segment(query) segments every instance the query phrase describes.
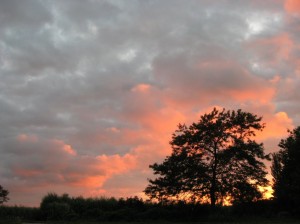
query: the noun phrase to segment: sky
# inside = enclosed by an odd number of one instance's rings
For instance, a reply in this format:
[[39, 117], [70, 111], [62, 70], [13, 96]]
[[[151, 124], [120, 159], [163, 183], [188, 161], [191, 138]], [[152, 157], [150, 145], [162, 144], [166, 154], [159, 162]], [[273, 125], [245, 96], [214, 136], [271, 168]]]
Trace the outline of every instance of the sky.
[[143, 191], [147, 185], [147, 178], [154, 177], [149, 165], [161, 161], [171, 153], [170, 140], [179, 123], [189, 124], [198, 121], [200, 115], [211, 111], [213, 107], [231, 110], [240, 109], [262, 116], [266, 126], [265, 130], [257, 136], [257, 141], [264, 143], [266, 153], [277, 151], [280, 139], [287, 137], [287, 130], [300, 126], [300, 0], [186, 0], [33, 0], [0, 0], [0, 185], [9, 190], [10, 205], [38, 206], [43, 196], [50, 192], [67, 193], [72, 196], [97, 197], [117, 197], [143, 196]]

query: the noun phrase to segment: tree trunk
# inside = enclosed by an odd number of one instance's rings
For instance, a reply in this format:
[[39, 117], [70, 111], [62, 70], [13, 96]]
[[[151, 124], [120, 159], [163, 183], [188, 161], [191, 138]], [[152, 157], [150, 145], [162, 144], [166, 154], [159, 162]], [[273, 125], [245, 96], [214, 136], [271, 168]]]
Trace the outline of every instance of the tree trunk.
[[212, 167], [212, 179], [210, 192], [211, 202], [211, 207], [214, 209], [216, 205], [216, 180], [217, 172], [216, 174], [217, 168], [217, 162], [218, 164], [217, 157], [217, 143], [215, 142], [214, 148], [213, 152], [214, 160]]
[[216, 202], [216, 172], [214, 168], [213, 173], [213, 175], [212, 180], [210, 192], [211, 206], [213, 208], [215, 208]]

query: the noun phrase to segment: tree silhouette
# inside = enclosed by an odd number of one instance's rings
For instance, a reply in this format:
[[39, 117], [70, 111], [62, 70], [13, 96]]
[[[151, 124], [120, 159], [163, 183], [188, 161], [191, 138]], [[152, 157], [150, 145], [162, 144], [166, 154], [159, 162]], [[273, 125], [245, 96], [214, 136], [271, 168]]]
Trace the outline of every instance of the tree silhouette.
[[165, 159], [160, 165], [156, 163], [149, 166], [154, 170], [154, 174], [159, 176], [155, 179], [149, 179], [150, 184], [146, 188], [144, 192], [152, 199], [157, 199], [161, 201], [170, 200], [209, 201], [213, 207], [217, 204], [222, 204], [226, 199], [233, 203], [253, 201], [261, 198], [262, 194], [259, 190], [259, 186], [266, 186], [268, 183], [266, 176], [265, 166], [263, 160], [269, 158], [264, 153], [263, 145], [258, 143], [252, 139], [255, 135], [255, 131], [260, 131], [265, 127], [261, 122], [261, 117], [240, 110], [234, 111], [219, 110], [214, 107], [213, 111], [200, 117], [199, 121], [189, 126], [179, 124], [178, 129], [174, 132], [170, 144], [172, 147], [172, 154]]
[[273, 154], [271, 170], [273, 178], [273, 184], [274, 196], [281, 206], [285, 206], [287, 208], [293, 208], [297, 207], [300, 208], [300, 145], [300, 126], [291, 131], [288, 131], [289, 135], [286, 139], [282, 139], [279, 144], [280, 149], [279, 152]]
[[7, 197], [9, 193], [9, 191], [4, 189], [0, 184], [0, 205], [9, 200], [9, 198]]

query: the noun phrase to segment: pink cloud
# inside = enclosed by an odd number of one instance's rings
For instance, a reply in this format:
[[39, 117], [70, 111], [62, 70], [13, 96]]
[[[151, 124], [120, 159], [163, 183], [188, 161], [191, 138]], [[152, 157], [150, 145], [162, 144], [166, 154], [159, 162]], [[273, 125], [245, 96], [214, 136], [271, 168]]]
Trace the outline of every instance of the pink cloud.
[[[247, 44], [246, 47], [253, 55], [251, 56], [253, 61], [258, 64], [258, 73], [264, 73], [275, 76], [279, 73], [284, 72], [283, 68], [288, 64], [292, 65], [295, 58], [293, 54], [296, 47], [295, 43], [290, 34], [284, 32], [274, 36], [266, 38], [257, 39]], [[292, 69], [293, 66], [291, 66], [287, 69]]]
[[278, 112], [274, 114], [270, 114], [267, 116], [265, 116], [264, 122], [266, 123], [266, 127], [263, 132], [259, 133], [258, 136], [260, 138], [263, 140], [270, 138], [277, 138], [275, 139], [281, 138], [281, 137], [286, 135], [288, 129], [292, 129], [294, 127], [292, 119], [288, 117], [287, 113], [285, 112]]
[[107, 173], [109, 175], [118, 174], [132, 169], [136, 167], [136, 160], [135, 156], [128, 154], [123, 155], [125, 156], [115, 155], [110, 155], [112, 156], [104, 155], [105, 154], [96, 157], [96, 158], [99, 163], [99, 164], [101, 167], [101, 169], [104, 169]]
[[36, 135], [21, 134], [17, 136], [17, 140], [20, 142], [36, 142], [38, 139]]
[[[36, 137], [33, 142], [28, 140], [32, 139], [23, 133], [15, 139], [23, 144], [15, 145], [25, 150], [21, 158], [16, 158], [17, 162], [10, 165], [15, 181], [7, 180], [8, 186], [12, 184], [15, 187], [9, 187], [13, 197], [22, 193], [26, 188], [29, 194], [33, 192], [43, 192], [46, 188], [48, 192], [52, 189], [60, 189], [59, 191], [63, 193], [63, 189], [68, 189], [75, 188], [70, 191], [79, 194], [86, 195], [95, 190], [101, 193], [101, 186], [108, 180], [114, 176], [125, 173], [136, 168], [137, 165], [136, 156], [128, 153], [122, 156], [118, 154], [110, 155], [102, 154], [96, 157], [78, 154], [73, 148], [71, 144], [68, 144], [61, 140], [56, 139], [48, 140]], [[19, 204], [16, 200], [11, 202]], [[21, 202], [26, 204], [26, 201]]]
[[57, 139], [53, 140], [54, 145], [55, 144], [61, 149], [65, 152], [70, 155], [74, 155], [73, 156], [77, 155], [77, 151], [76, 153], [75, 149], [74, 149], [70, 146], [72, 145], [66, 144], [62, 141], [60, 140], [55, 140]]
[[105, 129], [109, 132], [116, 133], [120, 133], [120, 129], [119, 129], [115, 127], [112, 127]]
[[298, 13], [296, 14], [300, 13], [300, 1], [298, 0], [286, 0], [284, 4], [284, 6], [285, 10], [289, 13]]
[[142, 83], [143, 84], [139, 84], [132, 88], [131, 91], [140, 93], [144, 93], [148, 92], [151, 87], [150, 85]]
[[200, 104], [204, 106], [217, 99], [220, 102], [227, 103], [236, 100], [240, 102], [252, 100], [258, 100], [264, 103], [270, 101], [275, 94], [275, 90], [273, 85], [270, 81], [258, 76], [254, 75], [240, 64], [236, 61], [218, 60], [207, 61], [207, 60], [198, 61], [194, 59], [190, 62], [178, 57], [163, 63], [159, 62], [156, 67], [157, 69], [156, 73], [157, 77], [166, 87], [161, 90], [161, 95], [170, 106], [178, 108], [189, 108], [194, 107]]
[[17, 168], [13, 170], [16, 175], [19, 176], [23, 177], [24, 178], [28, 178], [37, 176], [42, 175], [42, 171], [41, 170], [37, 170], [23, 169]]

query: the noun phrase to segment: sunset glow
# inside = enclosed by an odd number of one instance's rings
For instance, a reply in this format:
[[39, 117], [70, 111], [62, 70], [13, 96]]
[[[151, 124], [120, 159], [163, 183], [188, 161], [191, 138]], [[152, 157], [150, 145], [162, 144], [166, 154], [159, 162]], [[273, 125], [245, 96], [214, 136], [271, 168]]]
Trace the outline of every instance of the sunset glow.
[[[197, 0], [131, 1], [77, 1], [21, 1], [11, 0], [0, 2], [0, 151], [0, 184], [10, 191], [8, 205], [19, 205], [38, 206], [42, 197], [49, 192], [64, 193], [74, 196], [103, 196], [126, 197], [135, 196], [144, 197], [143, 191], [153, 174], [149, 165], [163, 160], [171, 151], [169, 142], [179, 123], [191, 124], [213, 108], [240, 109], [262, 116], [266, 127], [263, 132], [257, 133], [257, 141], [264, 143], [266, 153], [277, 151], [279, 140], [287, 136], [287, 130], [300, 125], [300, 25], [300, 0], [236, 1], [232, 0], [216, 1]], [[272, 195], [270, 186], [266, 198]]]

